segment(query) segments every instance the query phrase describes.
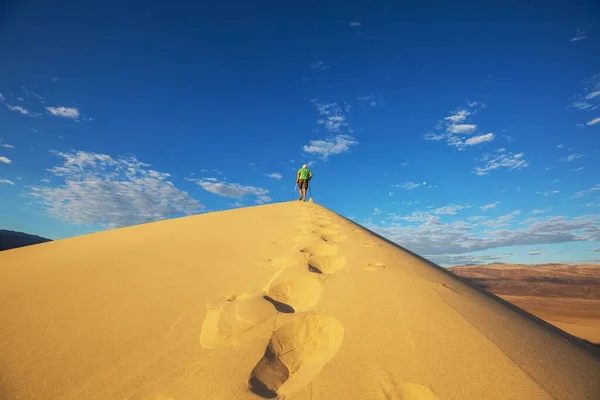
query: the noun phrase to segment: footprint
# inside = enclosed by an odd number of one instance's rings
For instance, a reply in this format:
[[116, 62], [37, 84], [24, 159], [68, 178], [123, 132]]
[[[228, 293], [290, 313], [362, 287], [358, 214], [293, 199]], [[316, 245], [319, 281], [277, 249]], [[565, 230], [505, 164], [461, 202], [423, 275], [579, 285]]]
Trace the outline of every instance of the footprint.
[[272, 309], [268, 309], [263, 306], [264, 302], [258, 294], [250, 296], [247, 292], [237, 295], [233, 295], [223, 300], [218, 301], [213, 304], [207, 304], [208, 310], [202, 326], [199, 340], [202, 347], [208, 349], [212, 349], [236, 345], [239, 341], [240, 336], [266, 321], [274, 315]]
[[261, 397], [271, 398], [292, 393], [300, 389], [316, 377], [324, 366], [334, 357], [342, 343], [344, 332], [342, 324], [337, 320], [329, 316], [307, 315], [298, 316], [274, 331], [263, 356], [252, 371], [248, 382], [250, 390]]
[[298, 235], [293, 237], [292, 240], [293, 241], [297, 243], [303, 243], [312, 241], [316, 240], [314, 236], [309, 236], [306, 234], [301, 234], [303, 235]]
[[285, 313], [290, 313], [306, 311], [312, 309], [317, 303], [322, 290], [322, 284], [317, 280], [310, 278], [304, 278], [278, 284], [273, 286], [269, 289], [264, 297], [267, 301], [271, 302], [278, 311]]
[[434, 283], [437, 287], [442, 289], [451, 291], [455, 293], [457, 292], [451, 287], [443, 283], [438, 282], [434, 282]]
[[324, 228], [318, 228], [313, 230], [310, 232], [320, 235], [331, 235], [338, 234], [338, 231], [334, 229]]
[[295, 227], [297, 228], [295, 229], [304, 230], [310, 229], [314, 227], [315, 226], [309, 223], [303, 223], [305, 224], [301, 224]]
[[365, 242], [363, 245], [364, 247], [371, 248], [381, 247], [381, 245], [373, 242]]
[[324, 240], [328, 242], [334, 243], [338, 243], [342, 242], [346, 238], [344, 235], [338, 234], [322, 234], [321, 237]]
[[315, 255], [310, 256], [308, 261], [309, 269], [312, 273], [313, 272], [330, 275], [341, 269], [346, 265], [347, 261], [345, 257], [337, 255], [329, 256]]
[[314, 243], [304, 247], [299, 251], [313, 255], [327, 256], [336, 255], [337, 253], [337, 248], [329, 244], [323, 243]]
[[321, 226], [319, 227], [331, 229], [335, 229], [339, 228], [339, 225], [330, 223], [322, 223], [318, 225]]
[[373, 272], [377, 271], [381, 271], [385, 269], [386, 269], [386, 267], [383, 263], [379, 262], [373, 262], [375, 263], [370, 263], [366, 266], [364, 268], [365, 270]]

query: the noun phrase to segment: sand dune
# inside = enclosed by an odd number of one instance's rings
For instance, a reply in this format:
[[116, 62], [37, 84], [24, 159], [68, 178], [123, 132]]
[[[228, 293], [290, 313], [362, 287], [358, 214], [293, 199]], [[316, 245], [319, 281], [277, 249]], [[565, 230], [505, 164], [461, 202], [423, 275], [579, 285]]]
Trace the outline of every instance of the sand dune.
[[495, 263], [487, 265], [461, 266], [450, 268], [456, 274], [518, 306], [571, 334], [596, 344], [600, 344], [600, 264], [550, 264], [532, 265]]
[[316, 204], [293, 202], [207, 214], [132, 227], [1, 252], [0, 258], [0, 399], [255, 399], [262, 398], [320, 399], [600, 399], [600, 361], [594, 348], [489, 294], [484, 294], [435, 266]]

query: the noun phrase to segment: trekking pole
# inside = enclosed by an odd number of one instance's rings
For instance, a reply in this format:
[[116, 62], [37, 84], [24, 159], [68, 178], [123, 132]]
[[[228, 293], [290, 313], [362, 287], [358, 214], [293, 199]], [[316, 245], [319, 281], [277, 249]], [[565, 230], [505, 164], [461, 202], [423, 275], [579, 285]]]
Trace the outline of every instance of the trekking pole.
[[312, 199], [312, 185], [310, 185], [309, 188], [310, 199]]
[[296, 184], [294, 187], [291, 201], [293, 201], [295, 196]]

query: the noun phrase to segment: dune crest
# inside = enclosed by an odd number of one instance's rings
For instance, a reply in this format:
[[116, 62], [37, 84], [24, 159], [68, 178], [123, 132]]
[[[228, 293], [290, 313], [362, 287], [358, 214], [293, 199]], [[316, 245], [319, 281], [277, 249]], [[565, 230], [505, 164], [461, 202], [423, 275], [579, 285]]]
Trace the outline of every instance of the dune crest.
[[0, 252], [0, 398], [55, 399], [249, 399], [267, 398], [310, 399], [529, 399], [600, 399], [600, 358], [596, 349], [489, 294], [480, 291], [433, 264], [317, 204], [289, 202], [162, 221]]

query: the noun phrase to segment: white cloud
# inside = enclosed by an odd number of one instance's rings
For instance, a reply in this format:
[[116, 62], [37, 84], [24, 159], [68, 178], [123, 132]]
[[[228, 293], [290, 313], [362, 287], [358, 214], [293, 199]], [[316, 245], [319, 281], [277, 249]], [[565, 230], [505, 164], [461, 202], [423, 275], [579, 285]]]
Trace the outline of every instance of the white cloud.
[[4, 95], [1, 93], [0, 94], [0, 101], [4, 101], [5, 99]]
[[564, 145], [562, 144], [560, 144], [556, 146], [558, 147], [556, 148], [560, 149], [564, 147]]
[[543, 253], [539, 252], [534, 252], [532, 251], [528, 253], [530, 256], [540, 255]]
[[595, 125], [599, 123], [600, 123], [600, 117], [593, 119], [587, 122], [586, 125], [591, 126]]
[[361, 25], [361, 23], [356, 21], [351, 21], [349, 24], [350, 27], [357, 27]]
[[574, 194], [574, 195], [569, 198], [573, 199], [576, 199], [580, 197], [582, 197], [595, 191], [599, 191], [600, 189], [600, 183], [595, 186], [589, 189], [583, 191], [579, 191]]
[[460, 124], [456, 125], [450, 125], [447, 129], [448, 132], [455, 134], [470, 134], [476, 131], [477, 127], [477, 125], [471, 124]]
[[0, 143], [1, 141], [2, 143], [1, 146], [7, 148], [13, 148], [16, 146], [6, 143], [7, 142], [3, 142], [0, 139]]
[[514, 155], [510, 152], [508, 153], [504, 153], [494, 156], [486, 155], [481, 159], [476, 161], [485, 163], [483, 166], [477, 167], [473, 171], [478, 175], [486, 175], [491, 171], [503, 168], [509, 170], [521, 169], [530, 165], [523, 157], [525, 153], [519, 153]]
[[468, 116], [472, 113], [466, 110], [459, 110], [454, 114], [444, 118], [444, 119], [452, 122], [453, 123], [463, 122], [466, 118]]
[[278, 180], [282, 179], [282, 174], [278, 173], [271, 173], [269, 174], [264, 174], [268, 177]]
[[361, 103], [364, 106], [368, 106], [372, 108], [376, 106], [377, 104], [377, 102], [375, 100], [375, 96], [371, 95], [367, 95], [369, 96], [362, 96], [358, 97], [358, 99]]
[[548, 211], [549, 210], [535, 209], [531, 211], [531, 214], [535, 215], [542, 214]]
[[311, 64], [311, 69], [316, 70], [320, 70], [324, 71], [330, 69], [330, 67], [323, 61], [316, 61]]
[[8, 164], [12, 164], [12, 162], [9, 158], [2, 156], [0, 156], [0, 162], [3, 163]]
[[598, 73], [582, 81], [583, 89], [583, 93], [574, 95], [571, 99], [573, 101], [568, 105], [580, 111], [590, 111], [598, 109], [600, 106], [600, 73]]
[[570, 218], [560, 216], [543, 218], [521, 228], [511, 226], [515, 216], [520, 214], [516, 211], [498, 218], [487, 220], [479, 220], [473, 223], [462, 221], [456, 221], [449, 223], [443, 223], [440, 218], [433, 218], [426, 212], [421, 215], [417, 211], [407, 218], [403, 217], [397, 218], [412, 223], [397, 222], [385, 227], [371, 224], [366, 227], [413, 251], [426, 256], [435, 255], [463, 254], [475, 251], [497, 248], [506, 246], [544, 244], [578, 241], [600, 241], [600, 215], [595, 215]]
[[404, 162], [400, 164], [402, 166], [400, 167], [405, 167], [409, 165], [409, 163], [408, 162]]
[[481, 143], [493, 141], [495, 137], [493, 133], [489, 133], [487, 134], [481, 135], [473, 137], [467, 140], [466, 140], [465, 144], [468, 145], [472, 145], [481, 144]]
[[340, 133], [345, 131], [352, 133], [353, 131], [346, 119], [346, 117], [341, 107], [336, 102], [323, 104], [314, 102], [319, 114], [317, 121], [317, 124], [322, 125], [330, 132], [335, 133]]
[[587, 38], [587, 32], [577, 29], [577, 31], [574, 37], [569, 40], [572, 42], [583, 40]]
[[496, 202], [482, 206], [480, 208], [481, 210], [486, 211], [486, 210], [495, 208], [501, 202], [497, 201]]
[[178, 189], [168, 179], [171, 175], [150, 169], [150, 165], [142, 162], [132, 156], [115, 158], [105, 154], [92, 153], [79, 151], [70, 153], [54, 152], [61, 160], [61, 164], [48, 170], [57, 178], [64, 181], [60, 186], [31, 186], [31, 195], [47, 208], [51, 215], [73, 223], [90, 225], [98, 224], [108, 228], [114, 228], [159, 220], [182, 214], [193, 214], [205, 208], [186, 192]]
[[52, 115], [61, 117], [74, 119], [78, 119], [80, 115], [79, 110], [76, 108], [64, 107], [46, 107], [46, 108]]
[[242, 198], [251, 195], [256, 197], [256, 202], [260, 204], [273, 201], [269, 195], [269, 190], [264, 189], [251, 186], [245, 186], [235, 183], [226, 183], [213, 178], [206, 178], [204, 179], [186, 179], [193, 182], [194, 182], [207, 191], [222, 196], [232, 198]]
[[560, 192], [559, 190], [554, 190], [545, 192], [537, 191], [536, 194], [541, 195], [545, 197], [552, 196], [550, 195], [556, 194]]
[[562, 159], [562, 161], [567, 162], [569, 162], [578, 159], [583, 158], [584, 156], [583, 154], [575, 153], [576, 154], [572, 154]]
[[350, 150], [350, 146], [357, 145], [358, 143], [351, 135], [340, 134], [324, 140], [311, 140], [308, 145], [303, 146], [303, 151], [306, 153], [318, 156], [324, 160], [327, 160], [329, 156], [342, 153]]
[[447, 136], [444, 134], [438, 134], [432, 133], [428, 133], [424, 135], [425, 140], [432, 141], [437, 141], [442, 140]]
[[379, 208], [375, 208], [373, 212], [373, 214], [378, 215], [382, 213], [382, 212]]
[[584, 167], [577, 167], [579, 168], [571, 169], [570, 168], [569, 172], [573, 172], [580, 171], [584, 169]]
[[10, 180], [6, 179], [0, 179], [0, 184], [5, 184], [14, 185], [14, 182]]
[[[420, 183], [408, 182], [401, 185], [399, 186], [402, 188], [406, 190], [412, 190], [422, 186], [424, 185]], [[397, 184], [396, 187], [398, 186]]]
[[26, 115], [30, 114], [29, 110], [26, 109], [21, 106], [12, 106], [7, 104], [7, 106], [10, 110], [19, 112], [24, 115]]

